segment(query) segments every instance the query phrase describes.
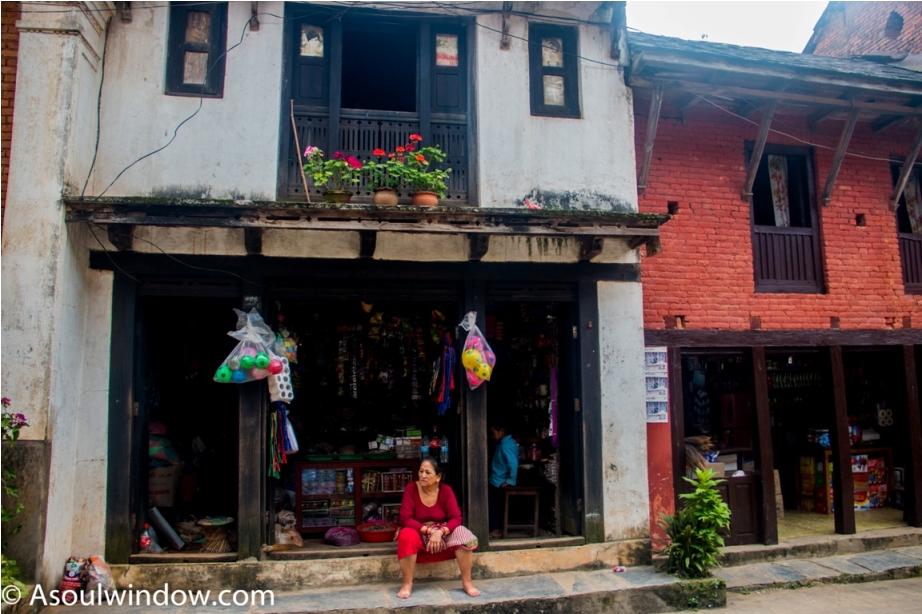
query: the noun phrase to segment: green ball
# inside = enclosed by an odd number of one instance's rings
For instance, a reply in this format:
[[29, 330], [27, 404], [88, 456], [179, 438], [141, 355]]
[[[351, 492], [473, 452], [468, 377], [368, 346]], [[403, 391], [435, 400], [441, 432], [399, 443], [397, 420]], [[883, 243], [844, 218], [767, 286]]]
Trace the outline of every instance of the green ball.
[[223, 383], [227, 383], [231, 382], [232, 378], [232, 372], [226, 365], [222, 365], [216, 372], [214, 378], [218, 382]]
[[268, 367], [270, 360], [269, 356], [265, 352], [261, 352], [256, 355], [255, 361], [255, 366], [257, 369], [264, 370]]
[[250, 369], [254, 366], [255, 360], [253, 356], [245, 355], [240, 358], [240, 365], [241, 369], [246, 370]]

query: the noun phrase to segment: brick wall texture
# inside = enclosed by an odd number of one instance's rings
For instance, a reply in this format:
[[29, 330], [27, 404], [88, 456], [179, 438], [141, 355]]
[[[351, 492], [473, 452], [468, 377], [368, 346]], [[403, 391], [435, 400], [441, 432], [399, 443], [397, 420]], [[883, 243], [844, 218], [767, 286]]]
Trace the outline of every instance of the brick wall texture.
[[[826, 56], [847, 57], [866, 54], [873, 51], [900, 51], [922, 54], [922, 2], [831, 2], [817, 25], [807, 51], [814, 44], [813, 54]], [[892, 12], [898, 13], [903, 19], [903, 29], [897, 38], [891, 38], [885, 35], [886, 24]]]
[[6, 189], [9, 167], [9, 158], [12, 134], [14, 97], [19, 43], [19, 33], [15, 25], [20, 16], [20, 2], [3, 2], [0, 6], [0, 28], [2, 28], [2, 61], [0, 68], [2, 72], [2, 98], [0, 98], [0, 120], [0, 150], [2, 150], [2, 168], [0, 168], [0, 181], [2, 181], [2, 208], [0, 208], [0, 221], [5, 215]]
[[[640, 211], [668, 213], [668, 201], [678, 202], [679, 212], [661, 228], [662, 253], [642, 260], [645, 328], [664, 329], [667, 317], [685, 315], [685, 329], [750, 330], [752, 317], [761, 318], [761, 329], [829, 329], [834, 316], [842, 329], [876, 329], [922, 327], [922, 297], [904, 294], [895, 214], [889, 211], [888, 201], [893, 189], [889, 158], [908, 154], [911, 132], [892, 129], [873, 135], [867, 122], [859, 122], [847, 151], [884, 159], [867, 159], [846, 155], [829, 206], [818, 205], [826, 294], [771, 294], [754, 292], [752, 240], [750, 233], [750, 204], [740, 198], [746, 173], [744, 141], [754, 141], [759, 127], [702, 102], [691, 111], [685, 124], [677, 118], [678, 111], [664, 103], [656, 137], [647, 189], [639, 198]], [[823, 147], [814, 147], [816, 191], [821, 193], [843, 122], [832, 120], [821, 123], [816, 134], [808, 131], [804, 119], [777, 114], [772, 127]], [[635, 135], [637, 151], [643, 152], [648, 102], [640, 99], [635, 106]], [[771, 132], [770, 144], [804, 146], [794, 139]], [[856, 214], [865, 214], [866, 226], [857, 226]], [[758, 124], [759, 114], [749, 117]]]

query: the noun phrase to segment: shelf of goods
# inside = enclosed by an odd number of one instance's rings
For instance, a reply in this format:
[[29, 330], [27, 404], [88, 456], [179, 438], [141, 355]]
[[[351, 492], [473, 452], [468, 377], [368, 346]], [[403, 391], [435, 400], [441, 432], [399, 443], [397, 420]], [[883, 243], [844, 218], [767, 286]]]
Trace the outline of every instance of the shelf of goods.
[[335, 526], [356, 526], [362, 523], [364, 506], [370, 502], [377, 503], [384, 520], [395, 521], [406, 485], [415, 480], [420, 463], [419, 459], [403, 459], [314, 462], [300, 463], [295, 464], [296, 486], [296, 507], [297, 527], [300, 533], [322, 533]]
[[[889, 493], [893, 491], [892, 449], [887, 447], [875, 448], [852, 448], [852, 460], [851, 475], [854, 485], [854, 505], [856, 510], [865, 510], [888, 505]], [[828, 515], [833, 513], [833, 498], [831, 449], [827, 448], [801, 455], [799, 466], [798, 495], [798, 509]]]

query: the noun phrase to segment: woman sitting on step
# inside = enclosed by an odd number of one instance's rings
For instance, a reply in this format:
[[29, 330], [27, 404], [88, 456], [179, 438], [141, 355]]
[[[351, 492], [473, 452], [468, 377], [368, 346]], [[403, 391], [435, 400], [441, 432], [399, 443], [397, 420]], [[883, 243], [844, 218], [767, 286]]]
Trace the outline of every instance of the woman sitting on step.
[[409, 484], [404, 492], [400, 515], [401, 528], [397, 534], [398, 548], [398, 559], [402, 574], [402, 586], [396, 597], [404, 599], [409, 598], [412, 592], [414, 572], [417, 561], [421, 564], [445, 561], [455, 558], [458, 562], [463, 588], [470, 597], [478, 597], [481, 593], [473, 584], [471, 576], [473, 557], [473, 550], [478, 546], [478, 539], [462, 523], [461, 513], [452, 489], [446, 485], [441, 485], [442, 471], [437, 460], [433, 458], [426, 458], [420, 465], [417, 481]]

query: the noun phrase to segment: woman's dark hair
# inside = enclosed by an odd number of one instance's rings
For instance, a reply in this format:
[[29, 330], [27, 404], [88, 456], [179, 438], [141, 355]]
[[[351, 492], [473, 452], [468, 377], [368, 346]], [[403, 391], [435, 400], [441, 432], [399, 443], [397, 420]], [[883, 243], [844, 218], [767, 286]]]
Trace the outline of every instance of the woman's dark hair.
[[431, 466], [434, 473], [438, 476], [443, 476], [443, 470], [439, 463], [438, 459], [432, 456], [428, 456], [420, 462], [423, 463], [429, 463]]

